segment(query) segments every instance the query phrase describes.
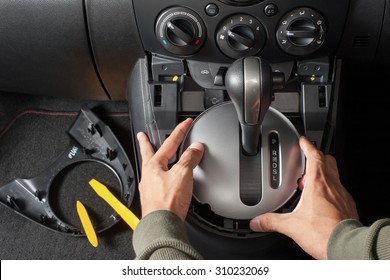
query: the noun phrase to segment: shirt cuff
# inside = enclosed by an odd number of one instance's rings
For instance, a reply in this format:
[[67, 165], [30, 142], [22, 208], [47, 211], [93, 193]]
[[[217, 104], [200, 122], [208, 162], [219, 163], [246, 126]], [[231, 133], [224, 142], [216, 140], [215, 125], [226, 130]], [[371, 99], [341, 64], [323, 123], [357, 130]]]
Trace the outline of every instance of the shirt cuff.
[[339, 223], [332, 232], [328, 244], [328, 259], [351, 259], [355, 260], [359, 259], [363, 259], [367, 260], [389, 258], [390, 254], [390, 248], [387, 234], [390, 232], [390, 219], [378, 220], [369, 227], [365, 227], [358, 220], [347, 219]]
[[161, 210], [150, 213], [141, 219], [134, 232], [133, 237], [133, 244], [134, 250], [138, 259], [151, 259], [155, 258], [162, 259], [188, 259], [200, 259], [201, 257], [198, 252], [189, 245], [189, 243], [184, 224], [177, 215], [169, 211], [164, 210]]
[[355, 220], [348, 219], [340, 222], [336, 226], [332, 232], [328, 242], [328, 259], [364, 259], [365, 252], [364, 251], [364, 247], [362, 243], [366, 238], [367, 230], [359, 221]]

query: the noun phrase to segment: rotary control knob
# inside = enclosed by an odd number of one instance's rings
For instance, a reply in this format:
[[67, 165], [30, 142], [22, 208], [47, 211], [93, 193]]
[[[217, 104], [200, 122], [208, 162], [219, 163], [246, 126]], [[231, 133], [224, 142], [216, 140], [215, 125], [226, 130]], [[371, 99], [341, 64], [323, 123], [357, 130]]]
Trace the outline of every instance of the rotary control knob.
[[234, 49], [238, 51], [245, 51], [249, 49], [253, 46], [255, 42], [255, 38], [254, 33], [250, 27], [244, 25], [240, 25], [232, 28], [233, 29], [228, 30], [228, 39], [230, 46]]
[[190, 9], [181, 7], [175, 7], [164, 11], [157, 20], [155, 31], [157, 39], [164, 48], [171, 53], [179, 55], [191, 55], [200, 49], [205, 39], [205, 27], [203, 22], [199, 15]]
[[286, 53], [293, 55], [307, 55], [314, 52], [321, 47], [324, 42], [326, 35], [326, 29], [327, 31], [325, 20], [322, 15], [310, 8], [300, 8], [292, 11], [285, 15], [282, 19], [277, 30], [276, 38], [279, 45]]
[[263, 47], [266, 40], [266, 32], [262, 24], [255, 18], [248, 15], [240, 14], [238, 15], [234, 15], [226, 19], [221, 23], [216, 36], [216, 42], [222, 52], [227, 56], [236, 59], [246, 56], [256, 55]]

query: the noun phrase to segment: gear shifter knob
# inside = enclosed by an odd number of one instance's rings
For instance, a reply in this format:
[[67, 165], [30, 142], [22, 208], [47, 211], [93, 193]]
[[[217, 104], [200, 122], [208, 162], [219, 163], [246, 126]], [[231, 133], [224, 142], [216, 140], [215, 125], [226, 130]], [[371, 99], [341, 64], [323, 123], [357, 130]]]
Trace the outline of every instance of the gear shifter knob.
[[[226, 89], [236, 109], [241, 128], [241, 138], [242, 148], [245, 154], [252, 156], [256, 155], [259, 151], [260, 131], [261, 124], [272, 100], [273, 88], [273, 74], [270, 65], [264, 60], [257, 57], [246, 57], [235, 61], [227, 70], [225, 78], [225, 83]], [[279, 83], [278, 88], [280, 85], [280, 74], [278, 77]], [[284, 81], [284, 76], [282, 82]]]

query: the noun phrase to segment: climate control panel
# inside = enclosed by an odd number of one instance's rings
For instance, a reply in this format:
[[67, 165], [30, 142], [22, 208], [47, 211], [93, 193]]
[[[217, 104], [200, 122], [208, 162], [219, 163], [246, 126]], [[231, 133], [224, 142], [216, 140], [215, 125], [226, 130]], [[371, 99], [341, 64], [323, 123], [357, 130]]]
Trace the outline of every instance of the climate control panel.
[[276, 0], [213, 0], [180, 0], [148, 0], [148, 5], [142, 0], [133, 0], [136, 19], [140, 35], [145, 51], [152, 55], [209, 63], [230, 64], [236, 59], [248, 56], [259, 56], [267, 60], [271, 63], [280, 63], [298, 59], [301, 60], [310, 57], [320, 57], [335, 54], [342, 38], [343, 28], [348, 14], [349, 0], [298, 0], [294, 1]]
[[[191, 55], [197, 52], [202, 47], [206, 37], [206, 27], [200, 15], [188, 8], [182, 7], [172, 7], [162, 12], [156, 22], [155, 30], [156, 38], [165, 49], [172, 54], [184, 56]], [[281, 49], [288, 54], [297, 56], [310, 54], [319, 49], [325, 41], [326, 33], [326, 23], [324, 18], [321, 14], [310, 8], [300, 7], [289, 12], [283, 16], [278, 25], [276, 32], [276, 40]], [[249, 14], [234, 14], [227, 17], [220, 22], [216, 30], [215, 42], [221, 52], [228, 57], [234, 59], [258, 54], [264, 46], [267, 40], [267, 32], [266, 27], [262, 24], [258, 18]]]

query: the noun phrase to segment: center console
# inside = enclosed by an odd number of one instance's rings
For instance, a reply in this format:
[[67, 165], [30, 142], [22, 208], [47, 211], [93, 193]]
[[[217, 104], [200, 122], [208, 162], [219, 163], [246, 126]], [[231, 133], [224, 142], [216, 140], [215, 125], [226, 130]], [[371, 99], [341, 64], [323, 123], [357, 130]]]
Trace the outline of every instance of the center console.
[[[305, 135], [322, 150], [327, 151], [331, 143], [338, 95], [338, 82], [339, 62], [335, 55], [340, 42], [349, 4], [347, 0], [312, 1], [304, 0], [287, 1], [235, 0], [210, 1], [206, 0], [158, 1], [133, 0], [140, 37], [145, 51], [145, 57], [138, 60], [129, 80], [128, 92], [131, 116], [134, 132], [145, 131], [157, 150], [177, 124], [184, 118], [191, 117], [195, 120], [183, 143], [182, 150], [195, 140], [205, 143], [206, 151], [201, 163], [194, 173], [194, 194], [187, 221], [190, 242], [207, 258], [294, 258], [291, 241], [277, 234], [261, 234], [252, 232], [249, 228], [249, 219], [266, 212], [289, 212], [294, 208], [299, 197], [296, 191], [297, 181], [304, 171], [304, 158], [298, 146], [299, 135]], [[174, 164], [179, 156], [180, 151], [169, 163]], [[138, 167], [141, 160], [138, 150]]]

